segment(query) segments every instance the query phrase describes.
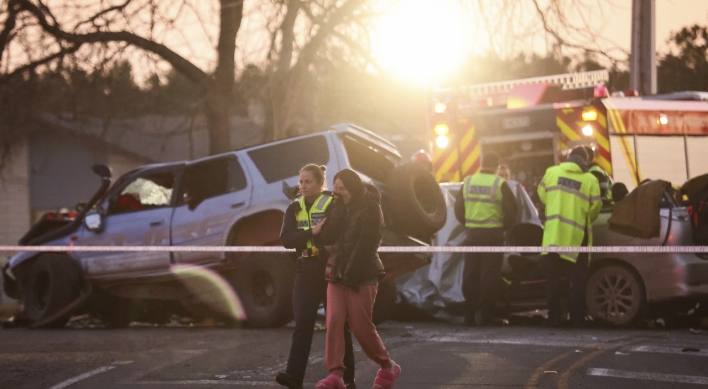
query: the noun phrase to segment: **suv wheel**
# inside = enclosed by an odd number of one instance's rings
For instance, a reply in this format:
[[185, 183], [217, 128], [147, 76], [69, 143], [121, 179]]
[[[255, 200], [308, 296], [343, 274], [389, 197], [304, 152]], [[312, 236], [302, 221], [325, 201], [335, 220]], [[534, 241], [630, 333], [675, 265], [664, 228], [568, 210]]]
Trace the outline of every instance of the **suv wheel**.
[[645, 298], [643, 285], [638, 274], [632, 269], [617, 265], [608, 265], [600, 268], [592, 274], [588, 281], [586, 292], [586, 302], [589, 313], [596, 319], [603, 322], [618, 326], [628, 325], [640, 317], [645, 305]]
[[247, 314], [247, 322], [249, 326], [259, 328], [270, 328], [283, 326], [292, 319], [292, 294], [294, 283], [295, 265], [292, 259], [286, 254], [267, 253], [254, 253], [238, 265], [238, 273], [235, 279], [235, 288]]
[[[80, 272], [73, 260], [65, 255], [52, 253], [40, 255], [32, 265], [27, 277], [22, 299], [25, 315], [29, 318], [31, 323], [37, 323], [48, 319], [57, 313], [79, 297], [81, 288], [81, 277]], [[46, 327], [59, 328], [64, 326], [68, 320], [70, 315], [67, 314], [53, 319], [44, 325]]]
[[416, 163], [409, 163], [398, 167], [392, 171], [386, 185], [387, 204], [390, 208], [390, 212], [396, 229], [400, 232], [420, 239], [427, 240], [445, 224], [447, 216], [447, 211], [444, 197], [434, 176], [422, 166]]

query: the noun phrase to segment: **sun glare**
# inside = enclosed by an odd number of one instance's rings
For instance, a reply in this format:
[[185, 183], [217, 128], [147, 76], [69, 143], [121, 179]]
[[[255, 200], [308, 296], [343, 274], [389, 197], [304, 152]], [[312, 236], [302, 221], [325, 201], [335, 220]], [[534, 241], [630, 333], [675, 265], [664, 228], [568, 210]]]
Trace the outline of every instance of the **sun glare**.
[[383, 68], [398, 77], [417, 83], [432, 82], [452, 73], [460, 64], [465, 52], [463, 41], [462, 14], [459, 4], [454, 0], [398, 0], [381, 18], [377, 24], [373, 43], [375, 57]]

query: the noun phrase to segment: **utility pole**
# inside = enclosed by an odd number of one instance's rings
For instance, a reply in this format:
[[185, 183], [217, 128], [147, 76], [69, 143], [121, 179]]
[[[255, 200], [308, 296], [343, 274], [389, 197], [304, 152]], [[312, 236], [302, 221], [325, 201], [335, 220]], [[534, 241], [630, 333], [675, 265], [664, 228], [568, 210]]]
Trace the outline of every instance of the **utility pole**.
[[630, 89], [639, 91], [641, 95], [657, 94], [657, 89], [656, 55], [655, 50], [656, 46], [655, 37], [655, 0], [633, 0], [632, 5], [632, 29], [630, 63]]

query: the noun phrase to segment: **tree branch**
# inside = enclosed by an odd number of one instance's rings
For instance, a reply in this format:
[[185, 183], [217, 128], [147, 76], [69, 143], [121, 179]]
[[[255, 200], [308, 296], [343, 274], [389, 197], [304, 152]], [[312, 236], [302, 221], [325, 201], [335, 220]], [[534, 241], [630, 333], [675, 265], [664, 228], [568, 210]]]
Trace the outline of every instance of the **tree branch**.
[[336, 26], [343, 22], [345, 18], [354, 12], [358, 8], [364, 4], [366, 0], [349, 0], [333, 12], [332, 13], [325, 23], [321, 24], [317, 32], [307, 43], [302, 49], [296, 65], [302, 67], [309, 65], [322, 44], [326, 39], [334, 30]]
[[80, 22], [73, 28], [76, 30], [81, 26], [85, 24], [94, 24], [95, 26], [95, 21], [102, 16], [114, 11], [121, 11], [127, 7], [133, 0], [125, 0], [124, 4], [121, 4], [104, 9], [94, 15], [88, 19]]
[[10, 0], [7, 5], [8, 15], [3, 29], [0, 33], [0, 59], [2, 58], [8, 43], [10, 40], [10, 36], [12, 32], [16, 25], [16, 20], [19, 9], [15, 1], [16, 0]]
[[75, 34], [64, 31], [59, 26], [50, 24], [47, 20], [43, 12], [29, 0], [15, 0], [19, 4], [20, 8], [29, 12], [35, 16], [43, 30], [60, 40], [66, 41], [78, 45], [89, 43], [125, 42], [142, 49], [156, 54], [169, 63], [191, 81], [205, 89], [212, 80], [206, 73], [184, 58], [164, 45], [150, 40], [130, 32], [126, 31], [119, 31], [115, 32], [107, 31], [100, 31], [83, 34]]
[[75, 45], [68, 48], [63, 48], [58, 52], [36, 61], [32, 61], [32, 62], [16, 69], [8, 74], [0, 74], [0, 85], [4, 84], [13, 77], [26, 71], [35, 69], [40, 66], [51, 62], [57, 59], [62, 58], [77, 51], [81, 45]]

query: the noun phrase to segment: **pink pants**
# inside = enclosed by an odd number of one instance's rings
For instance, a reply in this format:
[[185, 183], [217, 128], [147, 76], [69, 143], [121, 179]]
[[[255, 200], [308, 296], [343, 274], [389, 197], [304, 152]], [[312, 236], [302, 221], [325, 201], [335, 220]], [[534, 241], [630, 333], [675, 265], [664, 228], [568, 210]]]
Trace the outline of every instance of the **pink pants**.
[[331, 373], [342, 375], [345, 371], [344, 360], [345, 347], [344, 336], [344, 328], [347, 320], [351, 331], [368, 357], [383, 368], [389, 367], [391, 360], [389, 355], [380, 338], [372, 321], [372, 310], [377, 291], [377, 285], [360, 286], [358, 292], [340, 284], [328, 283], [326, 318], [327, 325], [325, 359], [326, 366]]

